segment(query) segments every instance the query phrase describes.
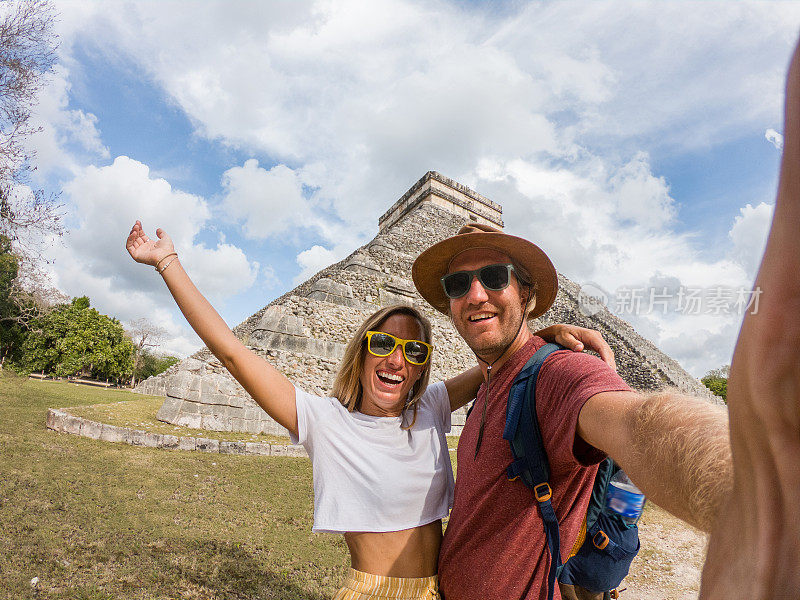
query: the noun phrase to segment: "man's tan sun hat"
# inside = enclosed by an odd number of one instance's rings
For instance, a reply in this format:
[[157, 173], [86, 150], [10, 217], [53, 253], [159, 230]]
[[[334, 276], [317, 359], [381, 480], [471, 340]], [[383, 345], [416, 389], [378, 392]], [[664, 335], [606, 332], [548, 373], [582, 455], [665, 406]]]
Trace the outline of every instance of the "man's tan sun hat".
[[448, 315], [449, 301], [443, 290], [440, 278], [447, 273], [451, 262], [457, 255], [466, 250], [480, 248], [496, 250], [510, 257], [514, 263], [527, 270], [536, 286], [536, 304], [528, 318], [536, 318], [545, 313], [554, 302], [558, 288], [557, 274], [552, 262], [538, 246], [522, 238], [506, 234], [500, 230], [485, 224], [468, 223], [456, 235], [435, 244], [420, 254], [413, 264], [412, 271], [413, 282], [421, 296], [440, 312]]

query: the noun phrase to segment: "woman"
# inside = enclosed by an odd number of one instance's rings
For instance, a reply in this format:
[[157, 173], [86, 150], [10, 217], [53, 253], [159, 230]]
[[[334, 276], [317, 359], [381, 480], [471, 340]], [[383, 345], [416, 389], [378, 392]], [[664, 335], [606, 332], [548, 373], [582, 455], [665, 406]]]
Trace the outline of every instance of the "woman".
[[[184, 272], [169, 236], [158, 228], [157, 241], [148, 239], [137, 220], [127, 240], [127, 249], [135, 261], [154, 266], [164, 279], [181, 311], [200, 338], [252, 397], [273, 418], [288, 430], [293, 442], [305, 445], [313, 462], [315, 500], [314, 531], [343, 533], [351, 555], [350, 575], [336, 600], [363, 599], [377, 596], [397, 598], [438, 598], [436, 574], [438, 553], [442, 537], [441, 519], [447, 515], [452, 502], [453, 478], [445, 436], [450, 428], [450, 413], [474, 398], [482, 377], [478, 366], [444, 382], [428, 386], [432, 345], [430, 323], [415, 309], [404, 305], [383, 308], [368, 318], [347, 345], [343, 362], [334, 384], [334, 398], [320, 398], [295, 387], [287, 378], [241, 343]], [[557, 325], [537, 334], [581, 350], [580, 338], [609, 358], [611, 350], [594, 331]]]

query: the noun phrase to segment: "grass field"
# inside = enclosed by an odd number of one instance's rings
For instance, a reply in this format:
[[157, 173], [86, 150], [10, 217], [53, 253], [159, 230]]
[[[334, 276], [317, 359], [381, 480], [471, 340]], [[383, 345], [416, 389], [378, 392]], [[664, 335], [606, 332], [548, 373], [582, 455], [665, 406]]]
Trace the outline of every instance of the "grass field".
[[[342, 536], [311, 533], [313, 514], [311, 467], [307, 459], [225, 455], [163, 450], [108, 443], [49, 431], [44, 427], [47, 408], [76, 407], [69, 412], [104, 422], [181, 435], [213, 436], [156, 423], [152, 417], [161, 401], [128, 392], [0, 376], [0, 600], [67, 598], [80, 600], [149, 599], [318, 599], [332, 597], [350, 562]], [[642, 520], [642, 550], [634, 562], [624, 597], [633, 600], [660, 600], [696, 597], [705, 538], [649, 503]], [[219, 434], [218, 439], [240, 439], [242, 434]]]
[[[1, 377], [0, 386], [0, 598], [148, 599], [255, 598], [315, 599], [332, 596], [349, 562], [346, 547], [340, 536], [311, 533], [313, 504], [310, 461], [292, 458], [233, 456], [152, 449], [103, 442], [47, 431], [44, 426], [47, 408], [119, 402], [125, 393], [60, 383]], [[34, 589], [29, 582], [38, 576], [38, 588]]]

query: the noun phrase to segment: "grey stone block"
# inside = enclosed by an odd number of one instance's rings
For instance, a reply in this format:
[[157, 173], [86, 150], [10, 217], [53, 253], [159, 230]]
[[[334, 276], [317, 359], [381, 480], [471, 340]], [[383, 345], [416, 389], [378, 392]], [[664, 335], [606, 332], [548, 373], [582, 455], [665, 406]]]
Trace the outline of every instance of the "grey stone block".
[[177, 446], [179, 450], [192, 451], [196, 451], [196, 438], [192, 437], [181, 436], [178, 440], [178, 446]]
[[243, 423], [244, 423], [241, 431], [252, 434], [257, 434], [261, 432], [261, 426], [260, 421], [256, 420], [244, 420]]
[[150, 432], [145, 432], [142, 440], [145, 447], [158, 448], [163, 446], [163, 434], [159, 434]]
[[217, 380], [217, 384], [219, 393], [227, 396], [231, 396], [235, 395], [240, 392], [236, 382], [232, 377], [220, 376]]
[[366, 254], [360, 252], [352, 255], [345, 264], [344, 270], [356, 272], [370, 276], [374, 276], [380, 273], [380, 270], [377, 264]]
[[245, 453], [252, 455], [270, 455], [270, 445], [265, 443], [255, 442], [245, 442]]
[[201, 398], [200, 392], [199, 388], [197, 389], [188, 389], [184, 391], [184, 399], [188, 401], [199, 402]]
[[217, 392], [209, 392], [202, 395], [202, 403], [209, 405], [214, 405], [218, 406], [227, 404], [227, 397]]
[[235, 417], [230, 419], [230, 423], [231, 431], [236, 431], [240, 432], [244, 431], [245, 423], [244, 419], [239, 417]]
[[308, 455], [304, 447], [293, 445], [275, 445], [271, 445], [270, 455], [273, 456], [302, 457], [307, 457]]
[[123, 428], [105, 424], [102, 429], [99, 440], [109, 442], [113, 442], [117, 443], [126, 441], [126, 428]]
[[181, 407], [181, 414], [184, 415], [191, 414], [189, 415], [200, 414], [200, 406], [199, 402], [189, 401], [184, 401]]
[[171, 397], [178, 398], [183, 398], [188, 387], [189, 382], [192, 376], [191, 374], [185, 371], [179, 371], [169, 376], [166, 382], [166, 394]]
[[219, 452], [220, 442], [217, 440], [205, 438], [195, 438], [196, 446], [196, 450], [206, 452], [217, 453]]
[[58, 431], [60, 431], [63, 429], [63, 425], [66, 414], [65, 412], [55, 409], [49, 409], [47, 415], [46, 420], [46, 424], [47, 428]]
[[246, 406], [242, 413], [244, 419], [249, 420], [260, 420], [261, 416], [267, 414], [260, 407]]
[[231, 424], [229, 419], [213, 415], [203, 415], [202, 420], [202, 429], [206, 429], [214, 431], [231, 431]]
[[287, 430], [282, 426], [273, 420], [271, 419], [261, 421], [261, 433], [285, 437], [287, 438], [287, 442], [288, 444], [289, 435]]
[[162, 443], [161, 447], [167, 449], [177, 449], [179, 446], [179, 437], [174, 435], [166, 434], [162, 434]]
[[222, 441], [219, 445], [219, 450], [220, 454], [233, 454], [238, 455], [245, 454], [245, 442], [240, 442]]
[[171, 397], [167, 397], [157, 413], [156, 418], [161, 421], [172, 423], [176, 420], [181, 411], [181, 407], [183, 403], [182, 399]]
[[93, 439], [100, 439], [103, 425], [100, 423], [88, 420], [84, 420], [81, 429], [81, 436]]
[[188, 358], [181, 362], [181, 366], [182, 370], [193, 372], [200, 371], [203, 367], [203, 363], [196, 359]]
[[232, 395], [228, 397], [228, 404], [233, 407], [241, 409], [245, 407], [246, 402], [246, 398], [239, 395]]
[[82, 424], [82, 419], [79, 418], [72, 415], [66, 414], [63, 420], [63, 432], [79, 436]]
[[185, 414], [177, 418], [175, 422], [176, 425], [196, 429], [200, 429], [202, 424], [202, 419], [201, 415], [197, 414]]
[[218, 392], [216, 379], [214, 375], [209, 375], [201, 379], [200, 390], [200, 394], [203, 401], [205, 402], [208, 397], [217, 393]]
[[127, 429], [126, 437], [126, 442], [132, 445], [141, 446], [145, 445], [144, 439], [145, 439], [146, 432], [139, 430], [131, 429]]

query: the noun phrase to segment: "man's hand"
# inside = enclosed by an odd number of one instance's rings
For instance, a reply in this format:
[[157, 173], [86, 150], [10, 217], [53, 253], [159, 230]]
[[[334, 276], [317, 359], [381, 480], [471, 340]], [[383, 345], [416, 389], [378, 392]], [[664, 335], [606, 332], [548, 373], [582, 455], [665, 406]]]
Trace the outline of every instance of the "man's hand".
[[156, 230], [156, 234], [159, 239], [155, 241], [151, 240], [142, 230], [141, 222], [137, 220], [133, 227], [126, 241], [126, 248], [133, 259], [137, 262], [154, 266], [163, 258], [174, 252], [174, 246], [170, 237], [160, 228]]
[[574, 351], [579, 352], [588, 349], [598, 353], [603, 361], [616, 371], [614, 352], [599, 332], [595, 330], [568, 324], [555, 324], [534, 333], [548, 342], [554, 342]]
[[745, 317], [733, 357], [728, 388], [734, 479], [733, 491], [722, 509], [712, 532], [701, 588], [701, 598], [706, 600], [767, 599], [799, 599], [800, 595], [800, 490], [800, 49], [798, 45], [791, 62], [787, 83], [783, 155], [776, 207], [765, 253], [755, 283], [755, 289], [761, 291], [757, 313]]

